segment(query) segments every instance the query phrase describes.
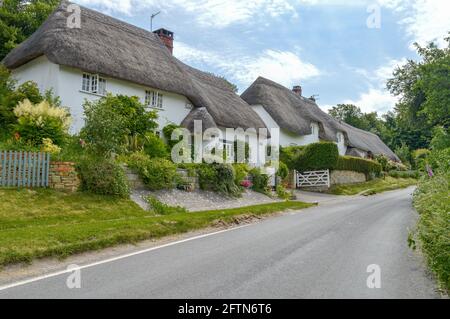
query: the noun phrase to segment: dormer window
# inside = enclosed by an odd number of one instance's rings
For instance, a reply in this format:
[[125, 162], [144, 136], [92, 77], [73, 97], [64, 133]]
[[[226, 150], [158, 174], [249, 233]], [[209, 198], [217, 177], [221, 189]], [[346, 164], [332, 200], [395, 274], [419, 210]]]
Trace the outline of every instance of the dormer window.
[[107, 92], [106, 87], [106, 79], [101, 77], [98, 75], [84, 73], [82, 77], [82, 87], [81, 91], [83, 92], [101, 95], [102, 96], [106, 96]]
[[163, 107], [163, 95], [160, 93], [155, 91], [147, 90], [145, 93], [145, 105], [148, 107], [162, 109]]

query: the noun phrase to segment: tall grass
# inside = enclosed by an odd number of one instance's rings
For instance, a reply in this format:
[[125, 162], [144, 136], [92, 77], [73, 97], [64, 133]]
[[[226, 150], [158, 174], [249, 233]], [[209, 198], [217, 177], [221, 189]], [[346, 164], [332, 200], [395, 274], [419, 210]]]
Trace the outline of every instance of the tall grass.
[[419, 239], [421, 248], [425, 255], [430, 268], [436, 276], [441, 286], [448, 292], [450, 291], [450, 172], [443, 172], [432, 178], [426, 178], [422, 179], [414, 196], [414, 204], [420, 215], [416, 236]]

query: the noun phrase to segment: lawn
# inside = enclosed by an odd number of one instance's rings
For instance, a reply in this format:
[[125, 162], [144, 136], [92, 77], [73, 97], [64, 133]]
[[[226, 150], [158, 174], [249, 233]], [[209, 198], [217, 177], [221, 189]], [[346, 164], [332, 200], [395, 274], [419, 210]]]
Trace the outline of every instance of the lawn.
[[389, 176], [383, 179], [378, 179], [363, 183], [348, 185], [340, 185], [334, 186], [328, 191], [331, 193], [337, 195], [355, 195], [363, 193], [365, 195], [372, 195], [383, 192], [393, 190], [405, 188], [413, 185], [417, 185], [418, 181], [416, 179], [408, 178], [394, 178]]
[[161, 216], [143, 210], [131, 201], [111, 197], [94, 195], [82, 193], [68, 194], [45, 189], [39, 190], [28, 190], [0, 189], [0, 266], [10, 264], [22, 262], [30, 262], [34, 259], [53, 256], [62, 257], [91, 250], [96, 250], [124, 243], [135, 243], [142, 240], [160, 238], [166, 236], [190, 231], [214, 225], [219, 221], [228, 222], [241, 215], [261, 215], [310, 207], [310, 204], [298, 202], [285, 202], [234, 209], [193, 213], [179, 213]]

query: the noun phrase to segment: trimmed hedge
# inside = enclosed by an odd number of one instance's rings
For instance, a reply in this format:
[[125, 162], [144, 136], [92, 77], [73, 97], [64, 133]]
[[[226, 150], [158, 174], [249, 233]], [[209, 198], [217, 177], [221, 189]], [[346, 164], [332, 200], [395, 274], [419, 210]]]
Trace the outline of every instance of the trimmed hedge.
[[390, 176], [394, 178], [408, 178], [419, 179], [420, 177], [420, 175], [419, 171], [391, 171], [387, 174]]
[[336, 170], [353, 171], [363, 173], [367, 175], [374, 174], [377, 176], [380, 176], [382, 171], [382, 165], [374, 161], [366, 159], [354, 157], [346, 156], [340, 156], [335, 167]]
[[295, 169], [300, 172], [309, 171], [329, 169], [332, 170], [336, 167], [339, 157], [339, 153], [338, 148], [336, 144], [331, 142], [321, 142], [317, 143], [311, 144], [303, 148], [295, 161]]
[[280, 161], [284, 163], [288, 166], [289, 169], [295, 169], [296, 165], [296, 161], [301, 153], [304, 149], [306, 147], [300, 146], [293, 146], [289, 147], [281, 147], [280, 150]]

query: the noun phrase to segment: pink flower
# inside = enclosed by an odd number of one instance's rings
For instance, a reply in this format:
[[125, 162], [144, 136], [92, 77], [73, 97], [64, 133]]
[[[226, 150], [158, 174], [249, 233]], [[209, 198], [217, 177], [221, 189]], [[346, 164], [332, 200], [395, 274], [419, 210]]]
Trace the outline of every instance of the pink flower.
[[248, 180], [245, 180], [241, 182], [241, 186], [245, 188], [251, 188], [253, 186], [252, 182]]

